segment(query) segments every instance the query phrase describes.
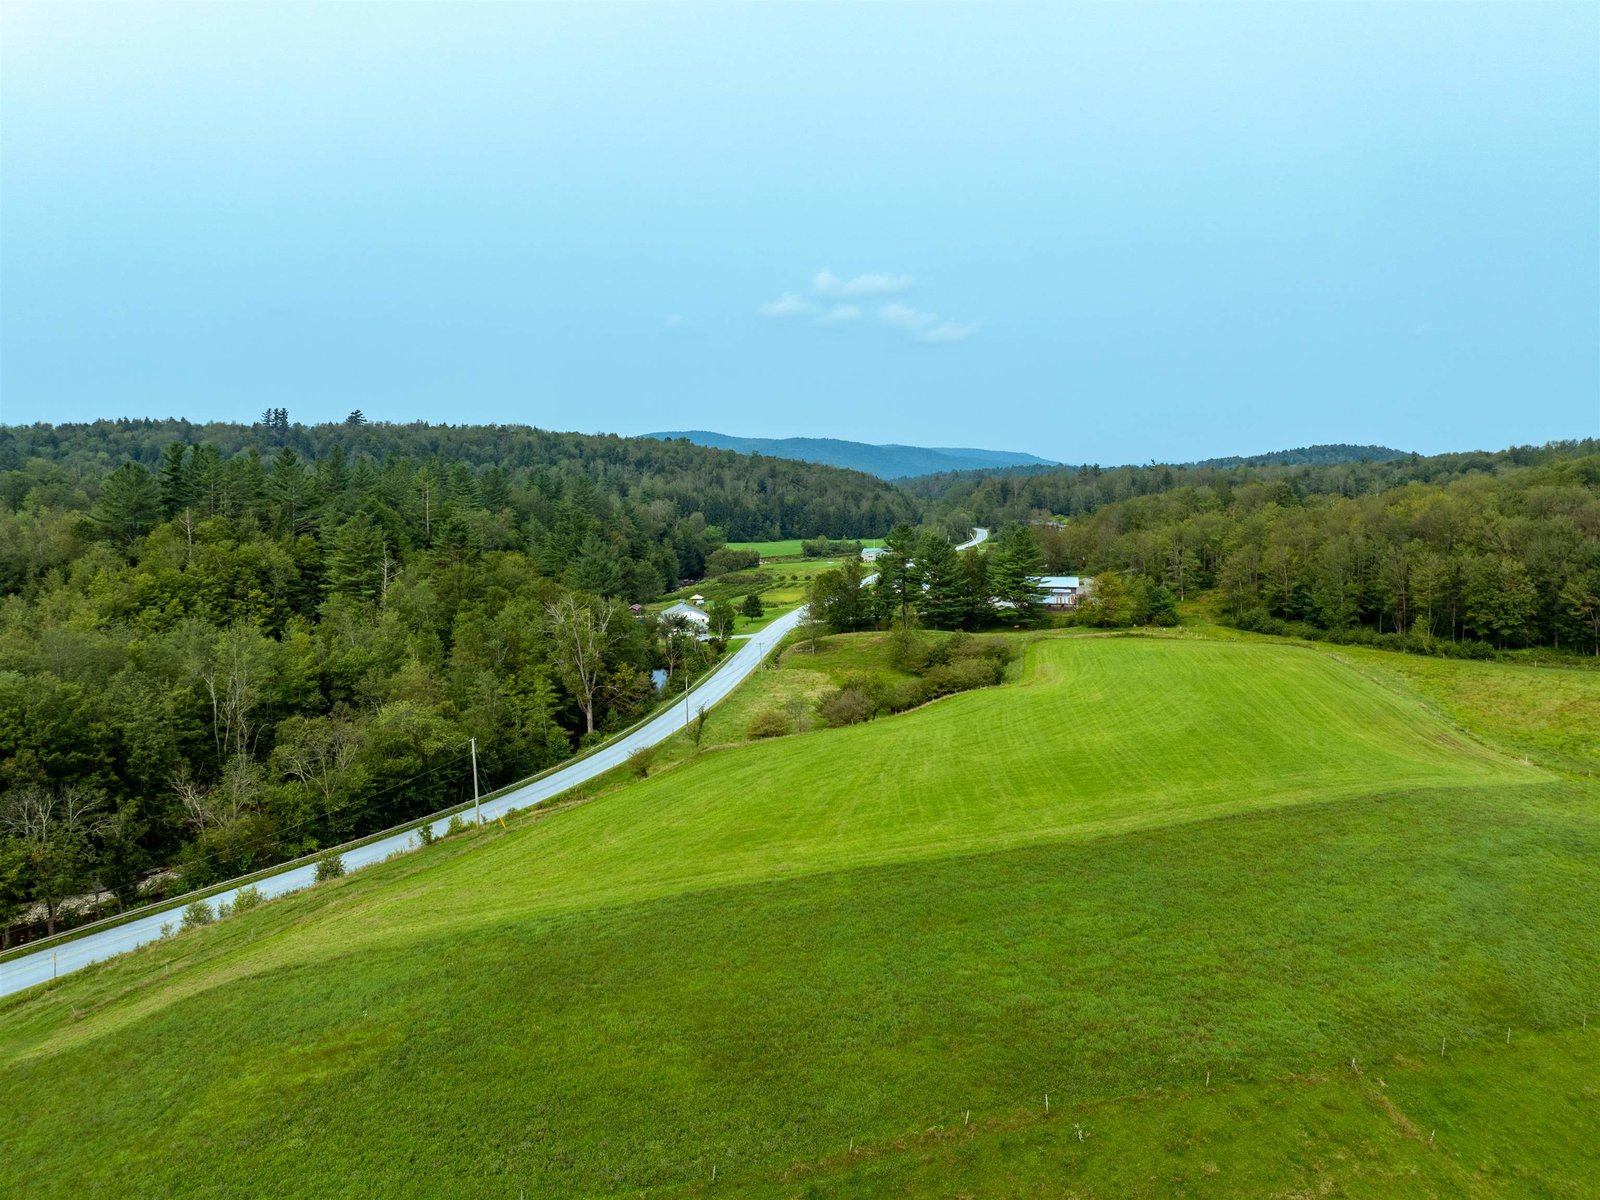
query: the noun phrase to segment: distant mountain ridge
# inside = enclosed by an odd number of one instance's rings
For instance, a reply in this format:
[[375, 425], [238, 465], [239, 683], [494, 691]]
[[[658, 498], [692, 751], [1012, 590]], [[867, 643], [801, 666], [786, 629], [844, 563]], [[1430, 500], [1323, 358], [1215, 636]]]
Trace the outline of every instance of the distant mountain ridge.
[[[1178, 463], [1151, 461], [1141, 464], [1121, 464], [1122, 468], [1164, 466], [1176, 469], [1198, 469], [1229, 470], [1242, 467], [1279, 466], [1326, 466], [1348, 463], [1383, 463], [1416, 457], [1415, 452], [1374, 445], [1340, 444], [1306, 446], [1248, 456], [1230, 456]], [[927, 486], [937, 487], [949, 482], [946, 476], [983, 477], [1006, 475], [1029, 477], [1056, 472], [1075, 474], [1088, 470], [1121, 469], [1097, 464], [1036, 463], [1026, 465], [991, 467], [955, 471], [945, 470], [928, 477]], [[918, 479], [915, 484], [922, 487], [925, 481]], [[907, 486], [909, 481], [902, 481], [898, 486]]]
[[942, 472], [1033, 466], [1058, 466], [1052, 461], [1025, 453], [969, 448], [931, 448], [893, 444], [879, 445], [829, 438], [746, 438], [702, 430], [647, 433], [641, 436], [665, 440], [684, 439], [696, 445], [739, 452], [785, 458], [855, 470], [889, 480]]

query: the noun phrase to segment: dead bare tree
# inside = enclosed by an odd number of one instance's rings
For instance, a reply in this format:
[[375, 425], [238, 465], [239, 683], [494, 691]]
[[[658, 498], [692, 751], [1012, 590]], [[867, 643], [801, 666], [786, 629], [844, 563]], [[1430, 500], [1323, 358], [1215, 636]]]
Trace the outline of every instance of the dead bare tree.
[[585, 716], [587, 733], [594, 733], [595, 697], [599, 689], [604, 667], [603, 658], [606, 632], [618, 609], [615, 599], [605, 598], [588, 603], [569, 593], [546, 606], [552, 626], [555, 660], [563, 680], [578, 701]]
[[171, 784], [184, 809], [186, 817], [197, 833], [203, 834], [212, 830], [226, 828], [237, 822], [250, 811], [255, 791], [252, 767], [247, 758], [236, 758], [230, 761], [222, 779], [216, 787], [206, 788], [187, 775], [173, 776]]
[[266, 671], [258, 643], [260, 636], [247, 628], [235, 626], [217, 637], [213, 653], [201, 669], [200, 676], [206, 687], [212, 706], [214, 739], [219, 760], [236, 759], [247, 760], [254, 741], [255, 731], [252, 719], [260, 701], [260, 685]]

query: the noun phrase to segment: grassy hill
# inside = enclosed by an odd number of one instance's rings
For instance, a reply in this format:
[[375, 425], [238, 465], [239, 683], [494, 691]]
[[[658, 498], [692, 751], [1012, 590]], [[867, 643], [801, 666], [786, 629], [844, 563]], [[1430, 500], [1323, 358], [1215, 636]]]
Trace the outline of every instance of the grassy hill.
[[[1600, 1025], [1588, 1020], [1600, 978], [1600, 810], [1593, 782], [1544, 766], [1537, 729], [1503, 754], [1490, 705], [1459, 725], [1383, 663], [1294, 646], [1175, 638], [1083, 637], [1034, 640], [1015, 683], [855, 727], [709, 751], [595, 801], [457, 839], [0, 1004], [0, 1101], [8, 1113], [0, 1192], [23, 1195], [816, 1195], [933, 1194], [1139, 1196], [1592, 1194], [1599, 1172]], [[869, 654], [866, 636], [757, 677], [757, 688]], [[1600, 692], [1600, 677], [1573, 674], [1562, 697]], [[1588, 761], [1563, 742], [1561, 766]]]

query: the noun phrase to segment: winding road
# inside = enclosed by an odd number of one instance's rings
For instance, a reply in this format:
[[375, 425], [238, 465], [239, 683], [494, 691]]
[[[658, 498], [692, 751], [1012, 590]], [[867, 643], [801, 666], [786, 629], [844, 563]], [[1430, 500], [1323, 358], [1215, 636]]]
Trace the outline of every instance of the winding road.
[[[540, 804], [623, 764], [633, 751], [659, 743], [686, 726], [691, 716], [724, 700], [802, 620], [803, 606], [779, 618], [744, 641], [732, 655], [673, 706], [586, 757], [481, 803], [484, 820]], [[12, 993], [160, 939], [163, 926], [179, 922], [181, 911], [170, 908], [0, 963], [0, 996]], [[416, 848], [414, 828], [341, 852], [347, 871], [380, 862], [394, 853]], [[253, 881], [263, 898], [273, 898], [308, 887], [314, 882], [315, 863], [305, 863]], [[210, 904], [231, 903], [238, 889], [232, 888], [207, 897]], [[974, 529], [974, 537], [957, 548], [969, 549], [988, 539], [988, 529]], [[430, 822], [435, 834], [444, 834], [449, 817]]]

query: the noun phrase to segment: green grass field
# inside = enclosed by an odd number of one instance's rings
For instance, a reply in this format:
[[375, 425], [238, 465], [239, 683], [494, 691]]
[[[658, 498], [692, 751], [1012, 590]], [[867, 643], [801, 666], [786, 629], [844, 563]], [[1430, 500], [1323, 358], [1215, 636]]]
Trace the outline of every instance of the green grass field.
[[[750, 571], [701, 581], [668, 594], [652, 608], [658, 609], [697, 594], [703, 596], [707, 605], [722, 601], [732, 604], [736, 610], [745, 595], [755, 592], [761, 596], [765, 609], [761, 618], [736, 617], [734, 634], [750, 633], [760, 629], [803, 602], [811, 581], [818, 574], [838, 567], [838, 560], [797, 560], [765, 564]], [[757, 577], [760, 582], [744, 582]]]
[[[799, 558], [803, 553], [803, 539], [796, 539], [756, 542], [731, 542], [727, 544], [730, 549], [739, 550], [755, 550], [764, 559], [789, 558]], [[879, 538], [845, 539], [858, 542], [864, 547], [879, 547], [884, 545], [884, 539]]]
[[[1319, 648], [1187, 638], [1076, 636], [1033, 640], [1016, 682], [851, 728], [711, 750], [590, 802], [450, 841], [0, 1004], [0, 1100], [8, 1114], [0, 1193], [22, 1195], [568, 1195], [1589, 1196], [1600, 1180], [1600, 790], [1560, 769], [1573, 751], [1521, 731], [1541, 716], [1463, 721], [1405, 673]], [[872, 666], [873, 640], [838, 638], [808, 671], [794, 653], [766, 680]], [[1485, 676], [1433, 690], [1526, 695], [1517, 676]], [[1573, 673], [1548, 703], [1594, 702], [1600, 677]]]

